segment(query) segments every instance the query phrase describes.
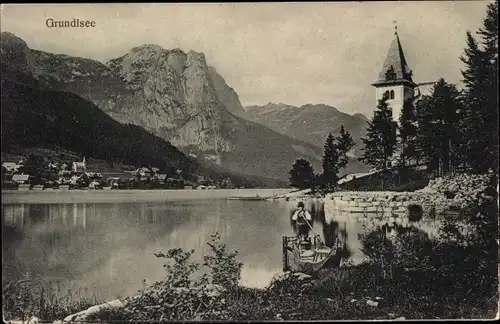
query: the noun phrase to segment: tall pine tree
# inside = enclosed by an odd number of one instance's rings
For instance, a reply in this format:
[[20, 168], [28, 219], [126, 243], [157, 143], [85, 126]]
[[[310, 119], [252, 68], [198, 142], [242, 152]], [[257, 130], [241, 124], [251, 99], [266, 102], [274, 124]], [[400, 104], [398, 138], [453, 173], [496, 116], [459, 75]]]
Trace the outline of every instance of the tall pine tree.
[[412, 98], [405, 100], [400, 117], [399, 136], [400, 153], [398, 164], [403, 169], [410, 165], [418, 164], [419, 151], [418, 147], [417, 136], [418, 129], [415, 109]]
[[344, 125], [341, 125], [340, 134], [336, 138], [339, 157], [338, 165], [339, 169], [342, 168], [344, 169], [344, 173], [347, 173], [348, 158], [347, 153], [356, 145], [350, 133], [344, 129]]
[[323, 169], [322, 178], [322, 183], [325, 188], [330, 190], [334, 190], [337, 185], [338, 180], [339, 162], [339, 152], [333, 136], [330, 132], [324, 145], [324, 154], [322, 164]]
[[462, 72], [465, 89], [464, 111], [461, 126], [464, 133], [464, 146], [462, 150], [466, 155], [467, 164], [474, 172], [484, 172], [491, 168], [498, 172], [498, 156], [499, 152], [498, 139], [498, 83], [497, 79], [498, 73], [497, 69], [498, 59], [498, 0], [488, 6], [486, 17], [478, 33], [481, 37], [480, 45], [469, 31], [467, 35], [466, 46], [462, 60], [466, 67]]
[[427, 163], [428, 170], [435, 173], [440, 176], [448, 174], [458, 165], [461, 158], [458, 153], [458, 149], [462, 142], [459, 130], [459, 124], [461, 108], [460, 94], [455, 85], [450, 84], [441, 78], [434, 86], [429, 96], [424, 96], [419, 103], [419, 107], [417, 111], [417, 119], [419, 127], [418, 132], [418, 144], [422, 149], [422, 154]]
[[396, 125], [392, 117], [392, 112], [387, 103], [388, 96], [384, 95], [379, 101], [377, 108], [374, 112], [372, 120], [367, 122], [368, 124], [366, 137], [361, 139], [365, 145], [362, 157], [359, 160], [372, 166], [378, 169], [386, 169], [388, 166], [394, 152], [397, 141], [396, 134]]

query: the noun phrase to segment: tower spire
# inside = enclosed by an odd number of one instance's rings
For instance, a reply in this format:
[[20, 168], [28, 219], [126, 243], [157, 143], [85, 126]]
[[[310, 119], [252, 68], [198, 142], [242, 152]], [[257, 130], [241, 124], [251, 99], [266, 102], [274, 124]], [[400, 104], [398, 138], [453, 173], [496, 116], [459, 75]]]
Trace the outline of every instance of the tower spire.
[[392, 22], [394, 23], [394, 27], [395, 31], [394, 33], [397, 37], [398, 34], [397, 33], [397, 21], [395, 20]]

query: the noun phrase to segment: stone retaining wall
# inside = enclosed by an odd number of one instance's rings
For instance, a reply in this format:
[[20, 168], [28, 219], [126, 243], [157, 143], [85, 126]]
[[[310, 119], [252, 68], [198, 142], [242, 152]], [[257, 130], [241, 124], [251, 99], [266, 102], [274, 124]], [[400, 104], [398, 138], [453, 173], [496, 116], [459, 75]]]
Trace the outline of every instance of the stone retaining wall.
[[353, 213], [367, 213], [388, 214], [405, 215], [409, 214], [409, 205], [415, 205], [421, 207], [424, 214], [443, 214], [446, 210], [455, 209], [460, 209], [463, 202], [459, 199], [446, 199], [446, 197], [440, 195], [418, 192], [337, 192], [325, 196], [325, 204], [329, 205], [328, 207], [337, 211]]

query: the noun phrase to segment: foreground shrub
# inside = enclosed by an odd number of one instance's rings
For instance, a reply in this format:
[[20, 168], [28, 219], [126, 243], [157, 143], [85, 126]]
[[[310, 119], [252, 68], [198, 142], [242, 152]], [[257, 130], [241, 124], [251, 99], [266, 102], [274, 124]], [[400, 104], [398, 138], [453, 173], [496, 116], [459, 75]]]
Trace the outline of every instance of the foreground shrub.
[[200, 320], [207, 318], [216, 318], [225, 319], [227, 305], [226, 297], [236, 289], [240, 277], [242, 264], [236, 261], [237, 251], [227, 252], [226, 245], [220, 243], [220, 238], [217, 233], [212, 236], [212, 241], [207, 243], [213, 255], [204, 256], [204, 265], [189, 260], [195, 250], [186, 252], [179, 248], [171, 249], [165, 254], [160, 252], [155, 254], [156, 257], [166, 259], [168, 263], [164, 264], [166, 275], [165, 279], [157, 282], [145, 289], [140, 291], [140, 295], [125, 300], [125, 307], [121, 309], [110, 309], [95, 315], [96, 318], [109, 320], [150, 321]]
[[92, 306], [98, 303], [95, 296], [89, 297], [86, 293], [86, 289], [78, 289], [76, 292], [71, 289], [63, 288], [59, 284], [56, 290], [48, 283], [38, 281], [27, 272], [21, 279], [10, 282], [3, 286], [2, 291], [2, 302], [4, 318], [7, 320], [16, 320], [27, 321], [33, 317], [48, 321], [57, 320]]

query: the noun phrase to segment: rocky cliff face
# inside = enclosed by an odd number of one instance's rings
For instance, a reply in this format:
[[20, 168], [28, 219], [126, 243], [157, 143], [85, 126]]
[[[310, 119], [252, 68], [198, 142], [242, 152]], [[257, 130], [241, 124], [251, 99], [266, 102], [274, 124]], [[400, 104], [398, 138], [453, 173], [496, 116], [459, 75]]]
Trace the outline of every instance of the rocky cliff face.
[[244, 118], [247, 117], [245, 111], [240, 102], [238, 95], [235, 90], [228, 85], [220, 74], [216, 71], [214, 67], [209, 66], [210, 75], [212, 80], [219, 99], [221, 103], [225, 106], [230, 113], [236, 116]]
[[118, 75], [127, 89], [133, 93], [118, 101], [112, 100], [111, 105], [104, 105], [103, 109], [120, 122], [137, 124], [168, 140], [173, 144], [180, 147], [192, 147], [204, 152], [210, 151], [217, 154], [231, 150], [231, 143], [224, 138], [220, 136], [220, 126], [227, 113], [226, 109], [219, 101], [211, 79], [204, 55], [193, 51], [186, 53], [178, 49], [167, 50], [155, 45], [145, 45], [134, 48], [124, 56], [110, 61], [106, 64], [114, 75]]
[[280, 179], [288, 179], [288, 171], [295, 160], [301, 157], [309, 160], [318, 168], [321, 151], [313, 146], [277, 133], [255, 123], [249, 122], [238, 117], [243, 109], [236, 93], [213, 68], [209, 68], [203, 54], [191, 51], [187, 53], [178, 49], [168, 50], [155, 45], [143, 45], [134, 48], [123, 56], [109, 61], [105, 64], [88, 59], [52, 54], [30, 49], [25, 42], [11, 34], [2, 33], [2, 69], [11, 71], [10, 75], [30, 74], [44, 87], [54, 90], [73, 92], [92, 102], [119, 122], [138, 125], [170, 142], [186, 153], [227, 167], [234, 171]]

